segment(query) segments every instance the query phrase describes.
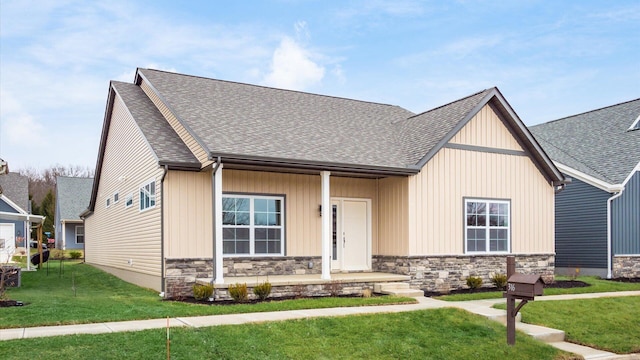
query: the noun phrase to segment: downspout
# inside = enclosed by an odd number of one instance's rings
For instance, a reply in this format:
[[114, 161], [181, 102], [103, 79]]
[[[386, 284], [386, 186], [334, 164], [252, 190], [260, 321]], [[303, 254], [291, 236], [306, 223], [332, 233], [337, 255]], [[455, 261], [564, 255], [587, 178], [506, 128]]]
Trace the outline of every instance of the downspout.
[[607, 200], [607, 265], [607, 277], [608, 279], [612, 278], [612, 226], [611, 221], [612, 223], [611, 205], [614, 200], [622, 195], [624, 188], [616, 194], [611, 197]]
[[212, 232], [213, 236], [212, 241], [212, 271], [211, 284], [215, 283], [216, 273], [216, 223], [215, 219], [216, 215], [215, 198], [216, 191], [215, 186], [215, 175], [221, 163], [221, 158], [219, 155], [216, 162], [212, 170], [211, 177], [212, 199]]
[[166, 280], [165, 271], [165, 260], [164, 256], [165, 250], [164, 227], [164, 191], [165, 193], [164, 182], [165, 178], [168, 172], [168, 165], [164, 165], [164, 169], [163, 174], [161, 178], [161, 192], [162, 190], [161, 197], [161, 291], [160, 296], [163, 297], [165, 296], [165, 284]]

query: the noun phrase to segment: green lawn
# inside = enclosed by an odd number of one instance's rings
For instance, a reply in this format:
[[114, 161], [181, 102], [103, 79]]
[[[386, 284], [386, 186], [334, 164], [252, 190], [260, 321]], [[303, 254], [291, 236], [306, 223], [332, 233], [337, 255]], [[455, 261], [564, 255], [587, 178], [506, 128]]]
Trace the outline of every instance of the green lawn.
[[[576, 279], [592, 285], [587, 287], [571, 288], [567, 289], [557, 288], [544, 288], [544, 295], [575, 294], [605, 292], [610, 292], [640, 290], [640, 283], [627, 283], [604, 280], [597, 277], [593, 277], [583, 276]], [[490, 292], [466, 294], [459, 294], [436, 297], [437, 299], [447, 301], [461, 301], [485, 299], [502, 298], [503, 291], [493, 291], [495, 292]], [[568, 280], [568, 277], [556, 276], [556, 280]]]
[[[617, 353], [640, 353], [640, 297], [636, 296], [623, 297], [553, 301], [534, 301], [527, 304], [520, 310], [523, 322], [540, 325], [565, 331], [567, 341]], [[505, 305], [499, 305], [498, 308], [506, 309]]]
[[[322, 318], [245, 325], [212, 327], [196, 329], [178, 328], [171, 329], [171, 358], [176, 359], [463, 359], [571, 359], [571, 357], [550, 346], [534, 340], [526, 335], [518, 333], [516, 346], [506, 346], [505, 329], [502, 325], [458, 309], [438, 309], [394, 314]], [[166, 329], [158, 329], [138, 332], [95, 335], [84, 335], [5, 341], [0, 342], [0, 351], [5, 359], [125, 359], [166, 359]]]
[[389, 296], [365, 298], [325, 298], [264, 302], [256, 304], [242, 304], [226, 306], [199, 305], [168, 301], [162, 301], [157, 292], [132, 285], [89, 265], [66, 260], [64, 267], [64, 274], [61, 275], [60, 262], [54, 260], [49, 263], [48, 275], [46, 265], [38, 271], [22, 273], [22, 287], [8, 289], [7, 294], [10, 299], [26, 302], [26, 306], [0, 309], [0, 328], [7, 328], [130, 320], [187, 316], [276, 311], [302, 309], [389, 304], [394, 303], [415, 303], [416, 299]]

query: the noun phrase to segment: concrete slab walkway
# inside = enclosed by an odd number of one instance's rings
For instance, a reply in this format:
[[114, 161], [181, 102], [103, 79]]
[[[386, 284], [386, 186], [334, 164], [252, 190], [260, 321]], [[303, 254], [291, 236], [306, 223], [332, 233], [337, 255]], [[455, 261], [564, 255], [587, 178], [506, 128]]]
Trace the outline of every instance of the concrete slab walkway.
[[[271, 312], [204, 316], [129, 321], [56, 326], [33, 327], [10, 329], [0, 329], [0, 341], [41, 337], [80, 334], [94, 334], [143, 330], [165, 328], [168, 320], [171, 327], [203, 327], [279, 321], [307, 318], [344, 316], [360, 314], [392, 313], [450, 307], [459, 308], [505, 324], [506, 318], [506, 311], [492, 308], [494, 304], [505, 302], [505, 299], [497, 299], [456, 302], [447, 302], [419, 296], [417, 304], [352, 307], [299, 310]], [[559, 349], [581, 355], [587, 360], [596, 359], [640, 359], [640, 354], [620, 355], [570, 343], [564, 341], [564, 331], [516, 322], [516, 328]], [[640, 296], [640, 291], [598, 293], [546, 296], [536, 298], [537, 301], [563, 300], [626, 296]]]

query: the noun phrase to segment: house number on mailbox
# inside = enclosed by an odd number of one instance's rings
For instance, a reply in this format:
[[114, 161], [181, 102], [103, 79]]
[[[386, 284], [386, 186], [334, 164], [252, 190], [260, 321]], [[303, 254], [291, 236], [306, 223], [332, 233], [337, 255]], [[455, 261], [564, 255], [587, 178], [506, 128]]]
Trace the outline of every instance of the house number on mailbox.
[[516, 289], [515, 284], [511, 283], [508, 283], [508, 291], [510, 292], [514, 292]]

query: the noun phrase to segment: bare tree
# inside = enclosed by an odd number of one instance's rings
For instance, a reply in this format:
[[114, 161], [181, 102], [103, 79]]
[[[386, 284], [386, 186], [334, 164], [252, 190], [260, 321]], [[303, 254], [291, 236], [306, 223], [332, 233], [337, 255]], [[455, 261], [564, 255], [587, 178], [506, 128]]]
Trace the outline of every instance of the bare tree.
[[29, 192], [30, 198], [35, 206], [33, 206], [34, 210], [38, 209], [50, 190], [55, 194], [56, 178], [57, 176], [80, 177], [94, 177], [94, 168], [86, 167], [75, 165], [65, 166], [58, 164], [42, 170], [38, 170], [34, 168], [27, 168], [16, 171], [29, 179]]

